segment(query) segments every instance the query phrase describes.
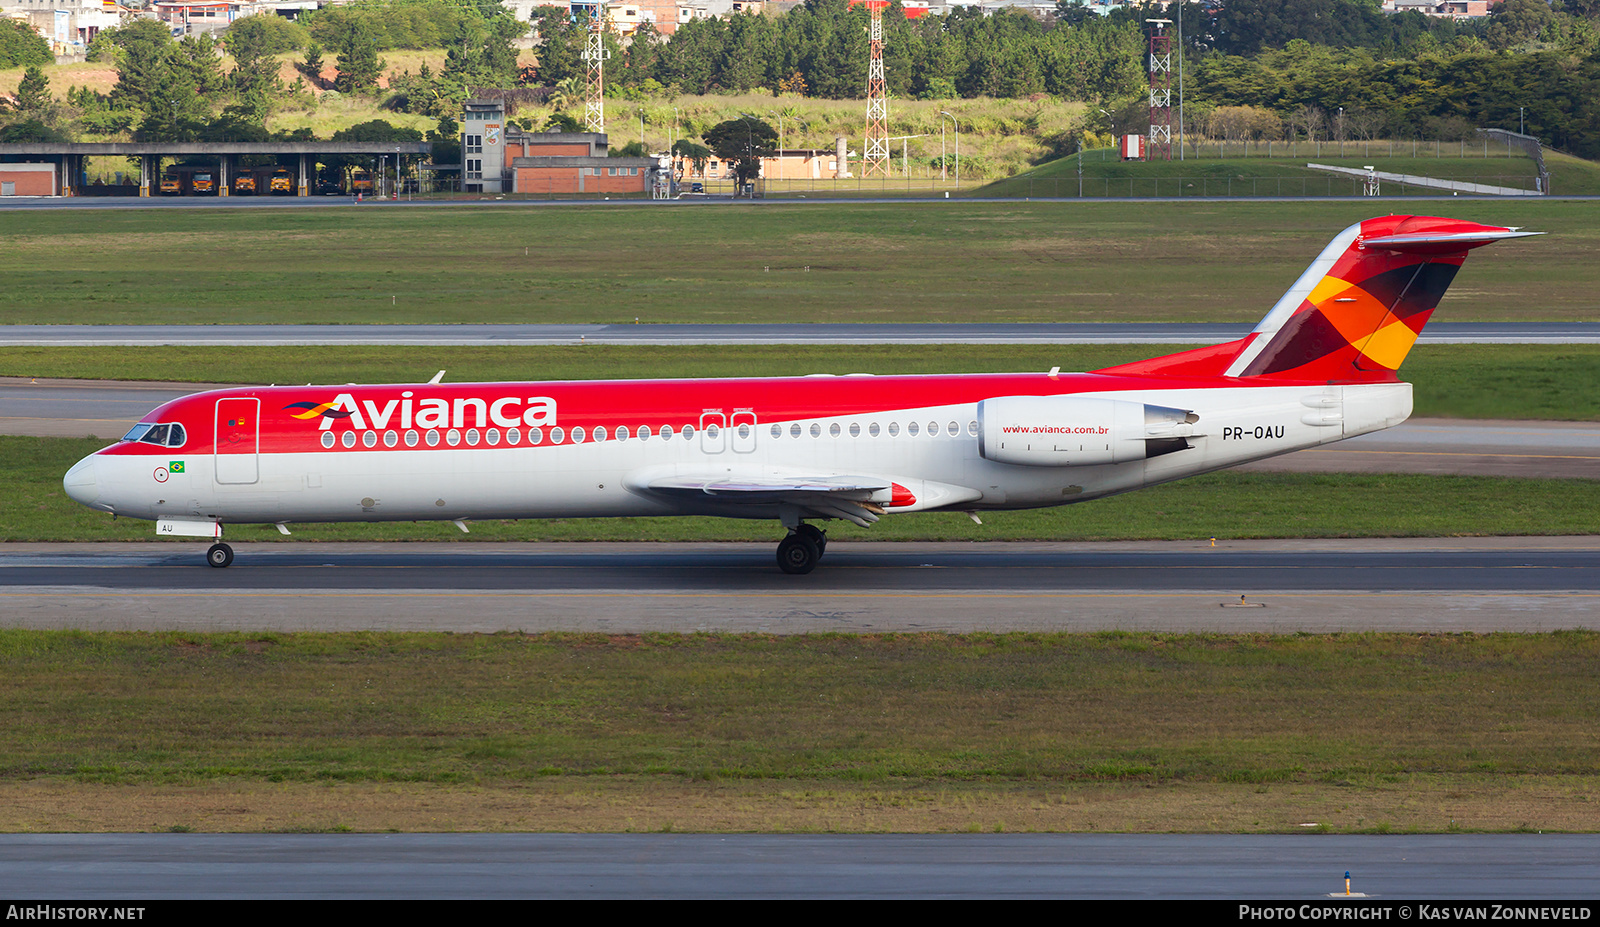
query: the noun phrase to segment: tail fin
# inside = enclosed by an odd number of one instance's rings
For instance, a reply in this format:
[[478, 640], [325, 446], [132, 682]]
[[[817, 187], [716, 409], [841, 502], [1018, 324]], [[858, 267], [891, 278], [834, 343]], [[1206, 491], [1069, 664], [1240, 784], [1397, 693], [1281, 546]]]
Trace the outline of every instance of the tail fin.
[[1264, 317], [1224, 371], [1227, 376], [1351, 382], [1391, 380], [1471, 249], [1499, 240], [1541, 234], [1444, 218], [1416, 216], [1390, 216], [1366, 220], [1341, 232]]

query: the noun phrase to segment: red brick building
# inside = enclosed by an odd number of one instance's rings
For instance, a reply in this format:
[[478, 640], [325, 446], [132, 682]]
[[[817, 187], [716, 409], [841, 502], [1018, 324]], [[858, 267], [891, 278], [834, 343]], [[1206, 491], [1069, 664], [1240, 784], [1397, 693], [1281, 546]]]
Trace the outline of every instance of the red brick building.
[[655, 157], [609, 158], [607, 136], [599, 133], [530, 133], [506, 122], [501, 102], [494, 100], [470, 100], [466, 106], [463, 137], [464, 181], [466, 192], [527, 194], [531, 195], [591, 193], [626, 195], [648, 194], [666, 178]]
[[54, 196], [58, 194], [57, 183], [57, 166], [52, 163], [0, 163], [0, 196]]

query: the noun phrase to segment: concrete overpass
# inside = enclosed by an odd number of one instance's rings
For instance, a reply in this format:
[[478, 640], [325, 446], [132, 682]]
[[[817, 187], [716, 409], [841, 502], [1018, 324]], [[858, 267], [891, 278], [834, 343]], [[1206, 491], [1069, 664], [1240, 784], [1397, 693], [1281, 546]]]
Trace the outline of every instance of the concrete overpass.
[[298, 159], [297, 192], [300, 197], [309, 195], [309, 175], [319, 159], [334, 156], [431, 156], [431, 142], [337, 142], [312, 140], [288, 142], [170, 142], [18, 143], [0, 144], [0, 173], [11, 163], [49, 163], [55, 166], [54, 192], [63, 196], [81, 195], [83, 160], [88, 157], [126, 157], [139, 159], [139, 197], [149, 197], [164, 158], [216, 158], [219, 172], [218, 196], [228, 196], [240, 156], [294, 157]]

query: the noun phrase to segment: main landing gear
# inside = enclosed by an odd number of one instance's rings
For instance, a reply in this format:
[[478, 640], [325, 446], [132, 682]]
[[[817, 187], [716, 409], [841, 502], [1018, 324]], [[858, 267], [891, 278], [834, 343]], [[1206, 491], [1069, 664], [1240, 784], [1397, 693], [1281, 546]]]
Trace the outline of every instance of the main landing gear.
[[788, 534], [779, 544], [777, 550], [777, 558], [779, 566], [786, 574], [805, 574], [812, 571], [825, 551], [827, 540], [825, 532], [812, 525], [802, 523]]
[[234, 552], [228, 544], [219, 542], [210, 547], [207, 552], [206, 558], [208, 565], [214, 568], [224, 568], [230, 566], [234, 559]]

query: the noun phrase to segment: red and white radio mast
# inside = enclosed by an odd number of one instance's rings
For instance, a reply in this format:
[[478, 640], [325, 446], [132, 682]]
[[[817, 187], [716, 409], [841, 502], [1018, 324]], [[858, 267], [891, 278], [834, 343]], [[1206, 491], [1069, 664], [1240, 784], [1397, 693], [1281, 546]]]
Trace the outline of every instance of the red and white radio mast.
[[867, 125], [864, 150], [863, 176], [875, 173], [887, 176], [889, 171], [889, 151], [887, 131], [887, 98], [883, 59], [882, 9], [888, 5], [888, 0], [865, 0], [870, 16], [869, 47], [869, 63], [867, 85]]
[[1172, 24], [1170, 19], [1150, 19], [1145, 21], [1155, 27], [1149, 38], [1149, 128], [1146, 159], [1151, 161], [1157, 157], [1171, 161], [1172, 120], [1171, 115], [1172, 62], [1171, 39], [1164, 31], [1164, 26]]
[[606, 4], [603, 0], [594, 5], [594, 11], [589, 22], [583, 58], [587, 65], [587, 91], [585, 111], [585, 129], [592, 133], [604, 133], [603, 62], [608, 55], [603, 39], [606, 15]]

